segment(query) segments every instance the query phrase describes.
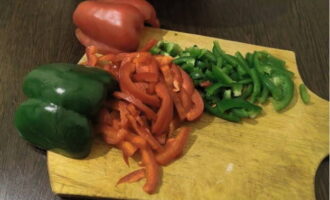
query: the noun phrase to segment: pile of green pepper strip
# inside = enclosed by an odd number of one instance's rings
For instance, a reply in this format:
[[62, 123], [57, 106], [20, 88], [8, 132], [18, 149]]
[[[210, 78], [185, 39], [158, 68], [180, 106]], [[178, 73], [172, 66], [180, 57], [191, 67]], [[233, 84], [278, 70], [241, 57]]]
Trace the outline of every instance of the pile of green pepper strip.
[[195, 87], [199, 89], [204, 100], [206, 111], [218, 117], [235, 122], [240, 122], [242, 118], [254, 118], [259, 115], [263, 109], [255, 103], [266, 103], [271, 96], [271, 101], [276, 111], [281, 111], [289, 105], [293, 98], [294, 90], [293, 73], [285, 68], [285, 62], [263, 51], [256, 51], [252, 53], [247, 53], [244, 57], [240, 52], [236, 52], [234, 56], [225, 53], [221, 48], [218, 42], [214, 41], [212, 51], [194, 46], [183, 50], [178, 44], [165, 41], [160, 41], [149, 51], [153, 54], [158, 54], [171, 56], [175, 58], [173, 62], [178, 65], [188, 73], [193, 80]]

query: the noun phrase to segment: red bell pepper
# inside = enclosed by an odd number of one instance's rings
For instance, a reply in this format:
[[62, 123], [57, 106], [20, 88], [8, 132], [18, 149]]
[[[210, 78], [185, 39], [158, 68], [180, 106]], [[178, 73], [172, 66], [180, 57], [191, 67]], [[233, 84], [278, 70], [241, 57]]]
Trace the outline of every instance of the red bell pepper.
[[144, 0], [96, 0], [96, 1], [112, 3], [118, 3], [123, 4], [130, 5], [138, 9], [144, 17], [144, 19], [146, 22], [154, 27], [159, 27], [160, 25], [158, 18], [157, 20], [156, 12], [152, 5], [146, 1]]
[[85, 46], [96, 46], [99, 52], [104, 53], [111, 53], [128, 52], [136, 50], [139, 44], [139, 37], [144, 25], [144, 20], [155, 26], [160, 26], [154, 10], [151, 5], [143, 0], [132, 0], [128, 1], [110, 0], [106, 1], [100, 0], [102, 1], [84, 1], [78, 5], [73, 15], [73, 21], [78, 28], [76, 30], [76, 36], [81, 43]]

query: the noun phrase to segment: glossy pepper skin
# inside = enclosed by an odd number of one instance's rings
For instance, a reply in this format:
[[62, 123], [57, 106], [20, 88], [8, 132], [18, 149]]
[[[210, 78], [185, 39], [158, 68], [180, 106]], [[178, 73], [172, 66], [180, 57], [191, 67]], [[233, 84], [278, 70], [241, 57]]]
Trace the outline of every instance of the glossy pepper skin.
[[157, 20], [156, 12], [153, 6], [145, 0], [95, 0], [101, 2], [114, 3], [118, 3], [123, 4], [130, 5], [136, 8], [140, 11], [144, 18], [144, 19], [146, 22], [154, 27], [159, 27], [160, 25], [158, 18]]
[[136, 50], [139, 44], [139, 37], [146, 20], [154, 26], [159, 26], [158, 20], [155, 16], [154, 9], [150, 9], [150, 3], [147, 8], [148, 3], [142, 0], [138, 1], [136, 0], [131, 2], [127, 1], [120, 2], [113, 0], [104, 1], [85, 1], [79, 4], [73, 15], [73, 21], [77, 27], [76, 32], [76, 36], [81, 43], [86, 47], [92, 45], [96, 46], [99, 51], [103, 53], [113, 53], [128, 52]]
[[20, 105], [15, 114], [14, 124], [23, 138], [38, 147], [46, 150], [50, 150], [72, 158], [83, 158], [90, 152], [92, 136], [92, 129], [89, 120], [90, 117], [97, 113], [107, 93], [113, 91], [117, 84], [112, 77], [100, 69], [84, 67], [79, 65], [58, 63], [60, 64], [54, 64], [42, 65], [31, 72], [25, 77], [23, 85], [23, 90], [25, 94], [29, 99]]
[[102, 101], [105, 97], [107, 90], [111, 91], [115, 89], [116, 83], [114, 79], [108, 75], [108, 73], [102, 70], [95, 68], [90, 68], [78, 65], [72, 64], [54, 63], [56, 64], [51, 64], [43, 65], [30, 72], [24, 79], [23, 87], [23, 91], [26, 96], [30, 98], [35, 98], [51, 102], [55, 104], [88, 116], [95, 114], [101, 105]]
[[75, 112], [56, 105], [52, 103], [47, 103], [44, 101], [36, 99], [27, 99], [17, 110], [15, 116], [15, 124], [18, 129], [21, 136], [26, 140], [39, 148], [56, 152], [69, 157], [80, 158], [87, 156], [90, 151], [92, 136], [91, 127], [86, 117]]

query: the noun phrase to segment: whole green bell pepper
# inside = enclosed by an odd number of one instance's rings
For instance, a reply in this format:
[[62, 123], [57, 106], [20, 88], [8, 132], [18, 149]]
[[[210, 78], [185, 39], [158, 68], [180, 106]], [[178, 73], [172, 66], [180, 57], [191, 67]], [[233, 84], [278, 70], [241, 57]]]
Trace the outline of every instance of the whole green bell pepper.
[[113, 91], [116, 85], [115, 80], [105, 71], [95, 68], [91, 68], [73, 64], [65, 64], [62, 63], [58, 64], [51, 64], [43, 65], [30, 72], [24, 79], [23, 88], [23, 92], [27, 97], [32, 98], [41, 99], [75, 111], [84, 115], [91, 115], [95, 114], [106, 94], [106, 90]]
[[101, 106], [108, 92], [112, 92], [116, 87], [116, 81], [105, 71], [95, 68], [90, 68], [79, 65], [71, 64], [53, 64], [43, 65], [33, 70], [25, 77], [23, 85], [23, 90], [26, 96], [30, 98], [19, 106], [15, 114], [14, 124], [23, 138], [38, 147], [46, 150], [50, 150], [72, 158], [82, 158], [88, 155], [91, 147], [92, 133], [92, 127], [89, 118], [96, 114]]

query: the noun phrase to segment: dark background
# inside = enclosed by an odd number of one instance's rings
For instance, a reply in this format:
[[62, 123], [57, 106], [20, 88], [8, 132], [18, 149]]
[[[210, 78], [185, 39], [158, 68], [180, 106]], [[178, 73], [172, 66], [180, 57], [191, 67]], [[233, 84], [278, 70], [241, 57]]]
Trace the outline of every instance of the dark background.
[[[52, 194], [49, 183], [45, 155], [27, 144], [19, 137], [12, 124], [13, 114], [17, 105], [23, 101], [24, 97], [21, 91], [22, 77], [36, 65], [54, 62], [65, 62], [76, 63], [85, 51], [74, 37], [74, 27], [71, 19], [71, 15], [79, 0], [0, 0], [0, 131], [0, 200], [35, 200], [62, 199]], [[150, 0], [157, 10], [163, 28], [216, 37], [295, 51], [299, 70], [302, 77], [308, 88], [323, 98], [328, 100], [329, 94], [329, 59], [329, 0], [188, 0], [175, 1], [167, 0]], [[329, 161], [327, 157], [321, 164], [315, 179], [316, 196], [318, 200], [325, 200], [329, 198]]]

